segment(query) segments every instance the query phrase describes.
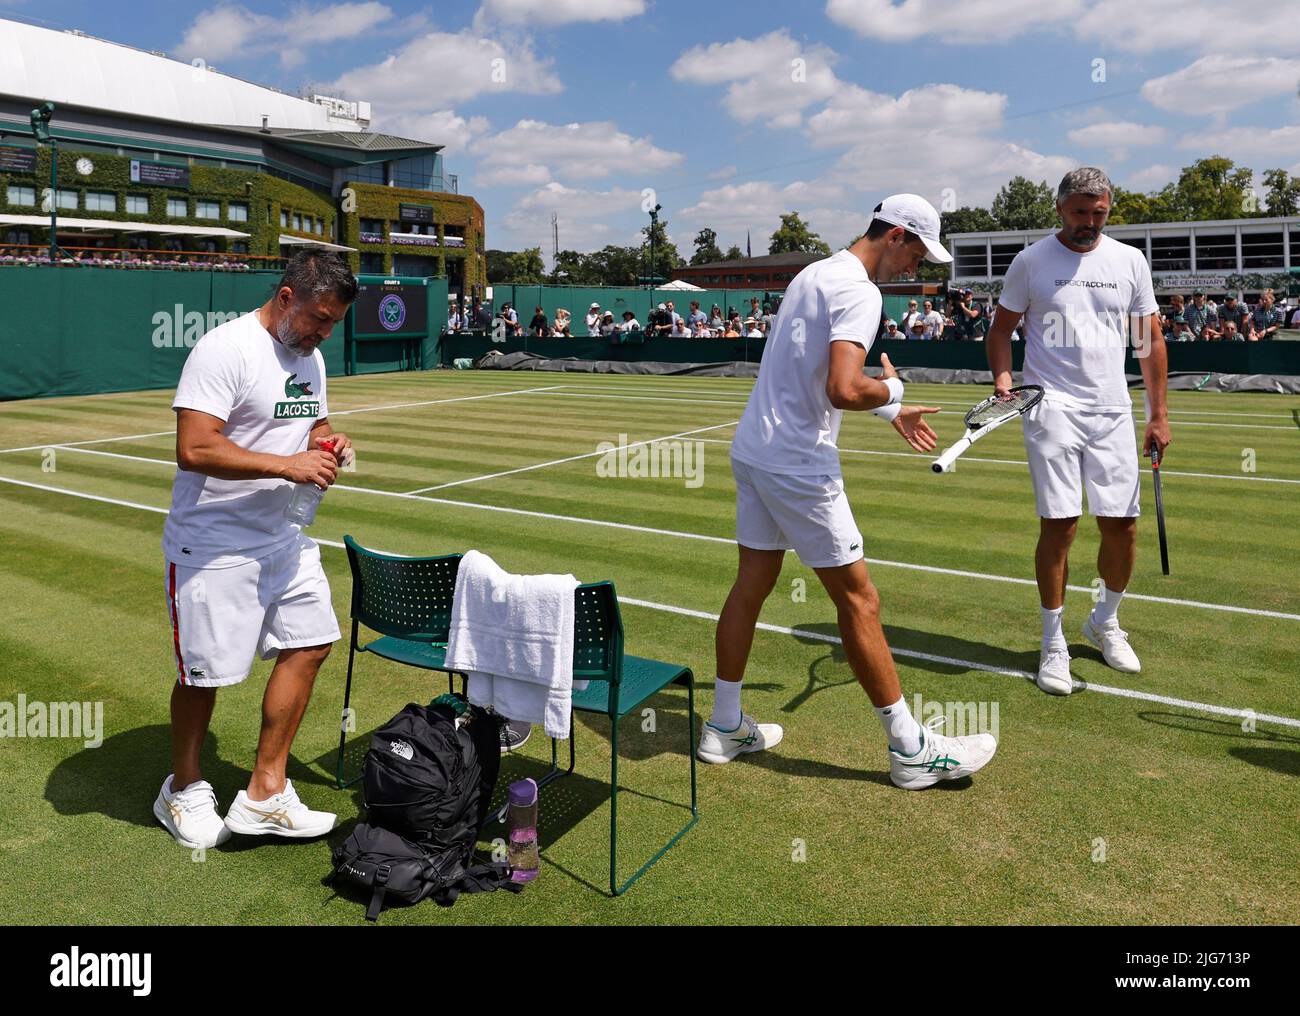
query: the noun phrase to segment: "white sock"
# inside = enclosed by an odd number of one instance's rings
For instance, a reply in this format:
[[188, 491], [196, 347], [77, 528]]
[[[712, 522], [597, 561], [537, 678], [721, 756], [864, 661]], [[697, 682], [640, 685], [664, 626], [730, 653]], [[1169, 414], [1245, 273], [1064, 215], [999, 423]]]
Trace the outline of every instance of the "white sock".
[[743, 679], [735, 682], [715, 678], [715, 696], [713, 709], [709, 724], [723, 731], [732, 731], [739, 727], [742, 717], [740, 702]]
[[1093, 609], [1092, 618], [1095, 624], [1100, 627], [1118, 624], [1117, 613], [1121, 601], [1124, 595], [1123, 591], [1114, 591], [1107, 586], [1103, 585], [1103, 595]]
[[1066, 649], [1067, 645], [1062, 629], [1063, 606], [1053, 609], [1041, 607], [1042, 619], [1042, 645], [1043, 649], [1053, 648], [1058, 649]]
[[900, 697], [898, 701], [892, 705], [874, 710], [881, 722], [886, 734], [889, 747], [903, 755], [913, 755], [921, 749], [921, 727], [912, 716], [904, 698]]

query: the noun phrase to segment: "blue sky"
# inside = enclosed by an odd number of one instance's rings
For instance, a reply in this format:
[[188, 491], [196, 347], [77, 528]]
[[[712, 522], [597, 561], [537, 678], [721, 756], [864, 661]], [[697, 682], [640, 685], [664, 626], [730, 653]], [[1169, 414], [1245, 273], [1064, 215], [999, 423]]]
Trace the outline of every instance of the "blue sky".
[[763, 253], [781, 212], [796, 209], [835, 247], [861, 233], [874, 203], [895, 190], [919, 191], [937, 205], [985, 204], [1014, 173], [1053, 183], [1075, 164], [1099, 164], [1126, 188], [1156, 190], [1196, 158], [1223, 153], [1257, 171], [1280, 166], [1300, 175], [1300, 20], [1293, 0], [862, 0], [481, 0], [428, 4], [402, 2], [205, 3], [0, 0], [0, 12], [206, 63], [241, 77], [296, 92], [308, 81], [373, 104], [375, 129], [445, 144], [447, 168], [486, 210], [489, 247], [541, 246], [549, 258], [551, 213], [559, 214], [560, 247], [587, 250], [636, 240], [645, 189], [652, 188], [679, 249], [688, 256], [697, 229], [712, 226], [724, 248], [752, 231], [755, 253]]

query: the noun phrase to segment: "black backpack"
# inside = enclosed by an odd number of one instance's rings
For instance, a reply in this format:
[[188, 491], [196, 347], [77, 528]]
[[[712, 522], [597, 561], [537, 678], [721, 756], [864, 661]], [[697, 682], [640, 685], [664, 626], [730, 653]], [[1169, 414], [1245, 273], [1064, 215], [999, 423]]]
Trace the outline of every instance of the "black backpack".
[[487, 892], [501, 887], [518, 893], [523, 886], [510, 881], [509, 866], [474, 860], [478, 832], [486, 821], [499, 768], [500, 718], [453, 695], [442, 695], [427, 707], [411, 703], [374, 734], [363, 765], [366, 817], [333, 853], [334, 870], [324, 879], [327, 885], [339, 879], [372, 892], [366, 918], [375, 921], [389, 896], [411, 904], [430, 896], [441, 905], [450, 906], [462, 892]]

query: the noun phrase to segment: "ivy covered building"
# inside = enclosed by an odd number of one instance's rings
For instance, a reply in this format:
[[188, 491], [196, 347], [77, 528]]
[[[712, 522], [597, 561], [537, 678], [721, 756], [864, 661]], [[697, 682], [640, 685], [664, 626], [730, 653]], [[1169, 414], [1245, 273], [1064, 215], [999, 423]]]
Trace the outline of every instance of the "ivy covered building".
[[[357, 272], [447, 277], [450, 291], [482, 294], [486, 281], [483, 209], [445, 172], [441, 144], [370, 132], [371, 105], [318, 94], [302, 98], [232, 77], [198, 60], [191, 64], [84, 35], [0, 19], [0, 239], [8, 250], [49, 244], [49, 201], [56, 201], [58, 245], [69, 250], [153, 252], [159, 255], [236, 256], [250, 263], [272, 266], [304, 244], [344, 249]], [[50, 131], [58, 143], [57, 193], [51, 192], [50, 146], [36, 144], [29, 119], [33, 107], [54, 102]]]

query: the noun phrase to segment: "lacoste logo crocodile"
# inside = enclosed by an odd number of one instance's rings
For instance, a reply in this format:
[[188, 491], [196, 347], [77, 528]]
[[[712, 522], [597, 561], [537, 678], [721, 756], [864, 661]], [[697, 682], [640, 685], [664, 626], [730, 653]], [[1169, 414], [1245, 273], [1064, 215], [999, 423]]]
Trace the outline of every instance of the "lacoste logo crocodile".
[[299, 398], [314, 395], [310, 387], [311, 381], [306, 381], [295, 383], [296, 374], [290, 374], [285, 383], [284, 390], [286, 398]]

